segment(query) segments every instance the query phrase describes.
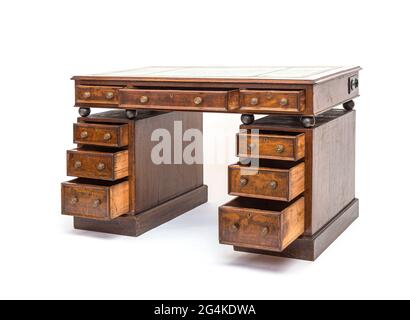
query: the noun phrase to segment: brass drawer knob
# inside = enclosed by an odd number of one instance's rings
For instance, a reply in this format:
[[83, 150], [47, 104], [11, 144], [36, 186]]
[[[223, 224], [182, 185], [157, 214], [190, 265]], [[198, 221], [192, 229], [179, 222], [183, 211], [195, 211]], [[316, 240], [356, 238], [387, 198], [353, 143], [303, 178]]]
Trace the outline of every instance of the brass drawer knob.
[[97, 199], [93, 201], [93, 208], [97, 208], [101, 203], [102, 202], [98, 199]]
[[88, 132], [87, 131], [83, 131], [80, 133], [80, 137], [83, 139], [87, 138], [88, 136]]
[[270, 184], [269, 184], [272, 189], [276, 189], [278, 185], [279, 184], [275, 181], [271, 181]]
[[262, 236], [266, 236], [269, 232], [269, 228], [265, 226], [266, 227], [263, 227], [261, 232], [262, 234]]
[[76, 169], [81, 168], [82, 164], [81, 161], [75, 161], [74, 166]]
[[109, 133], [105, 133], [103, 137], [104, 142], [105, 141], [109, 141], [111, 138], [111, 134]]
[[91, 97], [91, 92], [87, 91], [85, 91], [84, 93], [83, 91], [82, 97], [85, 99], [87, 99]]
[[248, 150], [251, 151], [255, 149], [256, 148], [256, 144], [255, 143], [252, 143], [248, 144]]
[[139, 100], [141, 102], [139, 103], [144, 103], [148, 102], [149, 99], [148, 96], [144, 96], [146, 95], [142, 96], [141, 96]]
[[243, 177], [241, 177], [239, 181], [240, 185], [240, 186], [244, 186], [247, 185], [248, 181], [248, 179]]
[[237, 232], [238, 231], [240, 226], [239, 223], [234, 223], [231, 227], [232, 232]]
[[105, 164], [101, 162], [99, 164], [98, 162], [97, 169], [99, 171], [103, 171], [105, 168]]
[[71, 202], [71, 204], [75, 204], [79, 202], [77, 201], [79, 201], [77, 197], [72, 197]]
[[280, 144], [276, 145], [275, 149], [276, 153], [283, 153], [285, 149], [284, 145]]
[[114, 97], [114, 93], [112, 92], [107, 92], [105, 96], [107, 100], [109, 100], [113, 98]]
[[257, 105], [259, 101], [259, 99], [255, 97], [253, 97], [252, 99], [251, 97], [250, 104], [253, 105]]
[[202, 103], [203, 101], [204, 100], [200, 97], [195, 97], [193, 101], [194, 101], [194, 104], [198, 105]]
[[283, 106], [289, 105], [288, 104], [288, 99], [286, 98], [282, 98], [280, 101], [280, 105]]

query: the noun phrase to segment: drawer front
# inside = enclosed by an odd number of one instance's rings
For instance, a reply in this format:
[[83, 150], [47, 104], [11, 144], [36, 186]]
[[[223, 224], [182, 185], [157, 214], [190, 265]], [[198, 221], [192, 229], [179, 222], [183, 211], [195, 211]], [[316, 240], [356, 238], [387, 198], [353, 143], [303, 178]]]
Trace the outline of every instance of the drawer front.
[[[247, 200], [238, 198], [219, 208], [219, 238], [221, 243], [237, 246], [275, 251], [279, 252], [283, 251], [286, 247], [304, 233], [304, 198], [302, 197], [287, 207], [277, 211], [269, 210], [270, 205], [266, 206], [260, 205], [254, 206]], [[263, 211], [255, 207], [264, 207]], [[261, 200], [252, 200], [256, 202]]]
[[75, 93], [76, 105], [107, 105], [111, 106], [113, 105], [117, 105], [119, 100], [118, 97], [118, 93], [119, 87], [101, 86], [89, 86], [79, 85], [75, 87]]
[[228, 181], [229, 194], [233, 195], [274, 200], [289, 201], [293, 199], [303, 192], [305, 181], [304, 176], [305, 166], [303, 162], [289, 169], [257, 168], [234, 165], [229, 166]]
[[302, 133], [295, 136], [289, 135], [261, 134], [237, 134], [237, 157], [285, 160], [297, 161], [305, 156], [305, 135]]
[[120, 125], [108, 125], [88, 123], [75, 123], [74, 126], [74, 143], [85, 145], [105, 146], [110, 147], [123, 147], [128, 145], [128, 124]]
[[93, 151], [81, 149], [76, 149], [67, 151], [67, 175], [70, 176], [114, 181], [128, 176], [128, 150], [113, 152], [107, 152]]
[[228, 95], [229, 91], [201, 91], [179, 90], [152, 90], [130, 89], [121, 89], [119, 95], [120, 103], [120, 107], [128, 109], [132, 108], [139, 109], [187, 110], [218, 111], [226, 111], [228, 107]]
[[103, 220], [110, 220], [126, 213], [129, 211], [129, 188], [128, 181], [112, 185], [106, 184], [92, 185], [87, 183], [80, 179], [62, 183], [62, 213], [66, 215]]
[[240, 90], [240, 111], [253, 111], [257, 112], [266, 111], [273, 111], [287, 113], [302, 113], [305, 108], [305, 95], [303, 90], [289, 91], [276, 91], [248, 90]]

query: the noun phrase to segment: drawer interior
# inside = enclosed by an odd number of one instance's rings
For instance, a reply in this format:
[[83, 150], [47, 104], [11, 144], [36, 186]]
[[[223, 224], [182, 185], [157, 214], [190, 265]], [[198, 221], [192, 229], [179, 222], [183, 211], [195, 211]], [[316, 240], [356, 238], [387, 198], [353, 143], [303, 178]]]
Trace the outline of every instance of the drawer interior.
[[298, 200], [296, 199], [291, 202], [276, 201], [270, 200], [258, 199], [243, 197], [237, 197], [223, 205], [226, 207], [233, 207], [243, 209], [256, 210], [276, 212], [280, 213], [281, 212], [292, 204]]

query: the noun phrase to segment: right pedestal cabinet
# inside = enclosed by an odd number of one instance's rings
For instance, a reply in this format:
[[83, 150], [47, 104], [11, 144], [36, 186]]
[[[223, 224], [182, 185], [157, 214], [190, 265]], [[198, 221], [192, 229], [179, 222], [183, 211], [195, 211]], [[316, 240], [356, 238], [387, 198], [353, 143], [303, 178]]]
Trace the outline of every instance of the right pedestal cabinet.
[[304, 128], [297, 117], [282, 117], [268, 116], [260, 119], [249, 125], [242, 125], [237, 136], [237, 154], [239, 162], [228, 167], [228, 193], [238, 197], [219, 208], [219, 231], [221, 243], [233, 245], [235, 250], [240, 251], [283, 256], [308, 260], [315, 260], [358, 216], [358, 201], [355, 197], [355, 111], [334, 109], [317, 116], [315, 127]]

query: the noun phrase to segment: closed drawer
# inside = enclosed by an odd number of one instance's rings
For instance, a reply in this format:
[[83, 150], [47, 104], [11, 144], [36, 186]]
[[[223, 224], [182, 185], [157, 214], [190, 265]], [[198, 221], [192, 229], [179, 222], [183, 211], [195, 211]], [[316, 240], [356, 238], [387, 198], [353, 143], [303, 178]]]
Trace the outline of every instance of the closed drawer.
[[180, 90], [163, 90], [121, 89], [119, 92], [120, 107], [123, 108], [130, 109], [134, 108], [139, 109], [185, 110], [218, 111], [225, 111], [229, 108], [230, 103], [237, 104], [238, 99], [231, 99], [230, 95], [237, 91], [222, 90], [220, 91], [202, 91]]
[[111, 182], [93, 181], [92, 184], [88, 181], [84, 179], [76, 179], [71, 181], [62, 183], [62, 214], [67, 215], [103, 220], [111, 220], [129, 212], [129, 185], [128, 180], [117, 184]]
[[267, 90], [240, 90], [240, 101], [241, 111], [274, 111], [286, 113], [300, 113], [304, 111], [305, 107], [305, 97], [304, 90], [287, 91]]
[[94, 150], [90, 150], [83, 148], [77, 149], [67, 151], [67, 175], [70, 176], [114, 181], [128, 176], [128, 150], [105, 152]]
[[110, 147], [123, 147], [128, 145], [128, 125], [126, 124], [121, 125], [107, 124], [81, 123], [74, 123], [74, 143], [85, 145], [105, 146]]
[[75, 93], [76, 105], [113, 105], [118, 104], [118, 89], [121, 87], [101, 86], [89, 86], [79, 85], [75, 87]]
[[304, 198], [302, 197], [289, 204], [281, 202], [265, 200], [259, 200], [247, 198], [237, 198], [224, 205], [219, 208], [219, 235], [220, 243], [243, 247], [267, 250], [281, 252], [295, 240], [304, 233]]
[[236, 135], [237, 141], [237, 157], [255, 158], [279, 160], [288, 160], [295, 161], [305, 157], [305, 137], [304, 133], [270, 134], [243, 134], [241, 133]]
[[260, 168], [254, 167], [249, 167], [238, 165], [230, 165], [228, 168], [228, 184], [229, 194], [233, 195], [274, 200], [289, 201], [301, 194], [304, 190], [305, 184], [305, 165], [303, 162], [292, 167], [288, 165], [285, 165], [286, 169], [269, 168], [265, 167]]

